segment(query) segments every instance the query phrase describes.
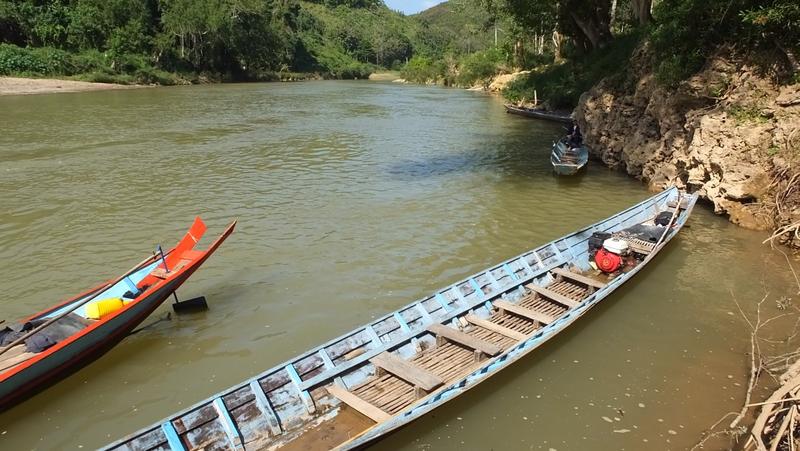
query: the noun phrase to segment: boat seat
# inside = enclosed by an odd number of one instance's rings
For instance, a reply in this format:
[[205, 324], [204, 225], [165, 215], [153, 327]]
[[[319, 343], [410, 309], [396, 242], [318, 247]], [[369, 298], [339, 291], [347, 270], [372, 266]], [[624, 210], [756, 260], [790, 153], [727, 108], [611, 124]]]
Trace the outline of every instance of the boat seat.
[[473, 314], [468, 314], [465, 318], [469, 323], [499, 334], [517, 341], [524, 340], [527, 336], [524, 334], [515, 330], [479, 317]]
[[428, 331], [434, 333], [437, 337], [437, 341], [442, 338], [467, 347], [490, 356], [494, 356], [499, 354], [503, 351], [499, 346], [469, 335], [447, 326], [437, 323], [428, 327]]
[[567, 307], [572, 308], [576, 307], [580, 304], [579, 302], [562, 295], [546, 288], [533, 284], [527, 284], [526, 288], [542, 296]]
[[344, 388], [334, 384], [326, 388], [328, 392], [349, 406], [378, 423], [382, 422], [391, 418], [391, 415], [378, 407], [370, 403]]
[[160, 266], [156, 268], [149, 274], [161, 279], [165, 279], [171, 276], [171, 274], [183, 268], [187, 263], [191, 262], [191, 260], [187, 260], [181, 259], [177, 265], [168, 272], [164, 270], [165, 269]]
[[606, 283], [575, 273], [563, 268], [558, 267], [551, 270], [551, 272], [557, 276], [555, 280], [559, 280], [562, 278], [566, 278], [586, 285], [594, 288], [601, 289], [605, 287]]
[[25, 344], [19, 344], [7, 351], [2, 355], [0, 355], [0, 373], [15, 366], [23, 362], [36, 355], [36, 353], [28, 352]]
[[510, 303], [504, 300], [498, 300], [493, 303], [498, 309], [538, 322], [544, 325], [550, 324], [556, 320], [556, 318], [550, 315], [536, 311], [526, 307]]
[[378, 376], [383, 371], [387, 372], [427, 392], [429, 392], [444, 384], [444, 380], [438, 376], [416, 365], [389, 352], [383, 352], [369, 361], [380, 370]]

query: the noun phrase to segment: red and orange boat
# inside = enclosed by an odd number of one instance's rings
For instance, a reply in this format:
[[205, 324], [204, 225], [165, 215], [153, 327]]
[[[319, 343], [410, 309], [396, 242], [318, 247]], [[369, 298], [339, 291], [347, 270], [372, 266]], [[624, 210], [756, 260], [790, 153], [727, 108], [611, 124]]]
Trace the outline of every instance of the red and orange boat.
[[159, 252], [147, 258], [120, 277], [109, 281], [73, 298], [4, 328], [0, 333], [0, 382], [0, 410], [4, 410], [30, 396], [40, 389], [62, 378], [103, 354], [120, 341], [169, 297], [191, 276], [234, 230], [235, 221], [204, 251], [193, 249], [206, 231], [206, 226], [198, 216], [186, 234], [174, 248], [165, 253]]

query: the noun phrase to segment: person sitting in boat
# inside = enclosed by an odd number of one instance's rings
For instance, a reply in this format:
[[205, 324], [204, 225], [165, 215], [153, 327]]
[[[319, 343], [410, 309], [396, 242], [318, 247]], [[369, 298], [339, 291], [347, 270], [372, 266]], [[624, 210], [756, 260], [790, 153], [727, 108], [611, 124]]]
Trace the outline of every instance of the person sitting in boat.
[[577, 148], [582, 146], [582, 135], [577, 122], [573, 120], [568, 130], [567, 142], [571, 148]]

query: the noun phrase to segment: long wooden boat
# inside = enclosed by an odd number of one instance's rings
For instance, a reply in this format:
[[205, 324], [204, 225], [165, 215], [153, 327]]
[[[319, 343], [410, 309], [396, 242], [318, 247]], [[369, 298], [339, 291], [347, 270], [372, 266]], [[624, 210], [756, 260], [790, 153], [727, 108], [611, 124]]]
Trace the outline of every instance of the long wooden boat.
[[519, 107], [509, 104], [504, 104], [507, 113], [519, 115], [532, 118], [547, 120], [564, 123], [571, 124], [573, 119], [568, 115], [538, 109]]
[[[605, 220], [496, 265], [341, 336], [103, 448], [108, 450], [289, 449], [357, 449], [412, 421], [477, 385], [538, 347], [559, 333], [642, 269], [685, 224], [697, 198], [672, 188]], [[628, 255], [624, 269], [605, 275], [592, 270], [589, 248], [596, 235], [608, 232], [628, 239], [636, 253]], [[642, 228], [650, 238], [643, 239]]]
[[560, 175], [573, 175], [586, 166], [589, 156], [589, 152], [586, 146], [582, 146], [575, 148], [568, 145], [564, 139], [554, 143], [551, 153], [551, 163], [555, 172]]
[[[234, 230], [235, 221], [204, 251], [193, 249], [207, 229], [199, 216], [181, 241], [165, 254], [156, 254], [147, 258], [118, 279], [107, 282], [60, 304], [22, 320], [10, 329], [17, 329], [17, 338], [0, 349], [0, 410], [4, 410], [100, 356], [126, 336], [192, 275]], [[30, 343], [38, 346], [44, 343], [47, 347], [39, 352], [30, 352]], [[96, 313], [99, 319], [91, 319]]]

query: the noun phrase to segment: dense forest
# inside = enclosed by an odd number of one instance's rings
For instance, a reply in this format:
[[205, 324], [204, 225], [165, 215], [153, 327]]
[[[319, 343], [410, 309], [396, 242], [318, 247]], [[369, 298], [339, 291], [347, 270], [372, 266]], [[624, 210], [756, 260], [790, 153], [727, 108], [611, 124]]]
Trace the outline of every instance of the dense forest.
[[301, 73], [333, 78], [362, 78], [378, 67], [400, 66], [413, 54], [406, 17], [389, 9], [379, 0], [229, 0], [2, 0], [0, 6], [0, 74], [17, 74], [33, 76], [78, 75], [87, 80], [148, 83], [170, 83], [178, 81], [221, 80], [266, 80], [306, 76]]
[[168, 84], [178, 82], [293, 79], [310, 77], [335, 78], [363, 78], [375, 70], [399, 69], [408, 80], [467, 86], [501, 73], [534, 68], [534, 73], [511, 86], [506, 95], [513, 99], [531, 98], [533, 88], [555, 106], [573, 105], [582, 91], [624, 65], [632, 50], [644, 40], [653, 46], [659, 82], [671, 86], [700, 68], [710, 53], [722, 45], [751, 50], [762, 50], [796, 71], [800, 68], [800, 3], [793, 0], [452, 0], [411, 17], [389, 9], [379, 0], [0, 0], [0, 75], [49, 76], [72, 76], [86, 80]]

